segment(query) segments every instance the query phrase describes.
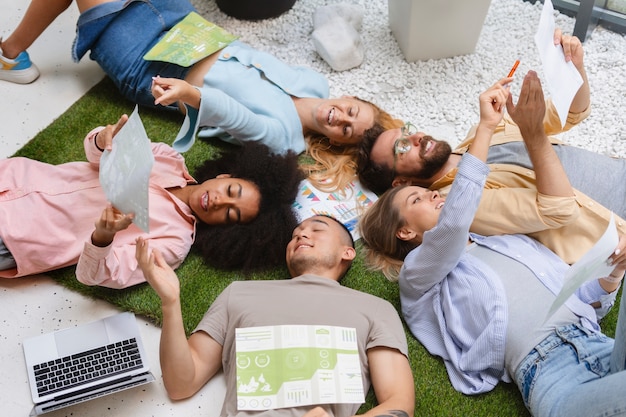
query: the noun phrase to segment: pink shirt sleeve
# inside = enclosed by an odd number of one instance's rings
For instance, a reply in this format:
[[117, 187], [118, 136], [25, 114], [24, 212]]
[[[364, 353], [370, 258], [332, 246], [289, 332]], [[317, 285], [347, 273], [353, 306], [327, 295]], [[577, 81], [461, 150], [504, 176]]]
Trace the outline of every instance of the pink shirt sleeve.
[[[116, 234], [111, 245], [103, 248], [94, 246], [88, 238], [76, 266], [76, 276], [79, 281], [87, 285], [97, 285], [112, 288], [126, 288], [146, 281], [135, 257], [136, 238], [145, 235], [151, 249], [158, 249], [162, 254], [166, 262], [175, 270], [187, 256], [195, 237], [195, 218], [189, 208], [170, 194], [166, 189], [172, 187], [182, 187], [187, 185], [188, 181], [193, 181], [186, 168], [182, 156], [164, 143], [152, 143], [152, 149], [156, 159], [150, 178], [150, 233], [146, 234], [134, 224]], [[102, 153], [93, 142], [96, 134], [104, 128], [99, 127], [89, 132], [84, 142], [86, 156], [90, 163], [98, 165]]]
[[[137, 263], [135, 256], [135, 244], [134, 239], [142, 233], [133, 225], [131, 230], [126, 230], [118, 233], [113, 243], [106, 247], [97, 247], [89, 242], [85, 242], [84, 249], [79, 259], [76, 270], [77, 280], [89, 286], [97, 285], [117, 289], [124, 288], [145, 282], [143, 274]], [[168, 265], [175, 269], [180, 265], [187, 255], [190, 245], [183, 240], [172, 236], [171, 237], [149, 238], [148, 241], [151, 249], [158, 249], [163, 255]]]
[[98, 127], [91, 130], [87, 135], [84, 140], [84, 148], [86, 157], [89, 163], [99, 166], [100, 160], [102, 153], [95, 145], [95, 136], [105, 127]]

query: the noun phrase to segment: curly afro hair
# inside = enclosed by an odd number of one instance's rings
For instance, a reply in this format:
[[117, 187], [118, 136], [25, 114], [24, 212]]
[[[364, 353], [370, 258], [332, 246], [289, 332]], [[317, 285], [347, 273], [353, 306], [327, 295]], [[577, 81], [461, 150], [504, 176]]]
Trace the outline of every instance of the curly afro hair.
[[301, 181], [304, 175], [298, 164], [298, 155], [292, 152], [281, 155], [273, 154], [267, 146], [252, 141], [241, 146], [223, 153], [216, 160], [207, 160], [195, 173], [196, 180], [200, 183], [225, 173], [237, 178], [248, 180], [257, 186], [261, 195], [259, 214], [252, 222], [246, 224], [208, 225], [198, 221], [196, 228], [196, 237], [193, 247], [209, 266], [227, 270], [241, 269], [245, 273], [267, 269], [285, 264], [285, 249], [297, 224], [297, 218], [292, 208]]

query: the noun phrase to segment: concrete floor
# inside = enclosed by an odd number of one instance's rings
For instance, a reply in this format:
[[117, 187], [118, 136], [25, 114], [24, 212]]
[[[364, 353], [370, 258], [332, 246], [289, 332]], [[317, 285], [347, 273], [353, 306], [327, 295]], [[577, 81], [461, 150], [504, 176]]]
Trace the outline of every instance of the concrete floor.
[[[0, 369], [0, 415], [15, 417], [28, 415], [33, 406], [29, 390], [21, 340], [26, 337], [91, 321], [119, 312], [115, 307], [103, 301], [96, 301], [64, 288], [45, 275], [11, 280], [0, 280], [0, 356], [4, 361]], [[86, 58], [78, 64], [71, 62], [70, 51], [78, 12], [74, 4], [35, 42], [28, 52], [41, 71], [40, 79], [29, 85], [16, 85], [0, 80], [0, 158], [9, 157], [60, 115], [104, 76], [100, 68]], [[158, 356], [160, 329], [142, 319], [138, 318], [151, 369], [157, 380], [153, 383], [46, 414], [52, 417], [69, 416], [203, 416], [211, 417], [219, 415], [225, 390], [223, 378], [221, 374], [191, 399], [174, 402], [168, 399], [163, 386]], [[29, 1], [0, 0], [0, 36], [6, 37], [16, 26], [28, 5]]]

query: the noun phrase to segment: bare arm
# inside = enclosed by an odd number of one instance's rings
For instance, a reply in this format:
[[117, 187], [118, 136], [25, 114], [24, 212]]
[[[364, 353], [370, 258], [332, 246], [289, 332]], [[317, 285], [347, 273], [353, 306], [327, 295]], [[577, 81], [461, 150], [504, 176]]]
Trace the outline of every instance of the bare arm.
[[543, 123], [543, 118], [545, 114], [545, 102], [541, 83], [535, 71], [529, 71], [524, 79], [517, 105], [513, 104], [512, 97], [507, 100], [507, 109], [511, 117], [519, 127], [536, 175], [536, 181], [537, 191], [545, 195], [566, 197], [573, 196], [574, 192], [564, 169], [544, 130]]
[[174, 271], [166, 264], [161, 255], [156, 249], [150, 253], [146, 240], [137, 238], [136, 256], [139, 264], [148, 282], [161, 298], [163, 318], [162, 330], [160, 344], [160, 359], [165, 387], [171, 399], [183, 399], [193, 395], [221, 369], [222, 346], [204, 332], [195, 333], [187, 340], [184, 328], [180, 302], [180, 288], [178, 279]]
[[51, 23], [71, 5], [72, 0], [31, 0], [23, 17], [14, 31], [2, 44], [3, 54], [8, 58], [15, 58], [18, 54], [27, 49], [33, 44]]
[[365, 413], [363, 416], [376, 417], [406, 417], [413, 416], [415, 404], [415, 392], [413, 375], [407, 358], [397, 350], [384, 347], [376, 347], [368, 350], [367, 354], [368, 358], [372, 383], [379, 405]]

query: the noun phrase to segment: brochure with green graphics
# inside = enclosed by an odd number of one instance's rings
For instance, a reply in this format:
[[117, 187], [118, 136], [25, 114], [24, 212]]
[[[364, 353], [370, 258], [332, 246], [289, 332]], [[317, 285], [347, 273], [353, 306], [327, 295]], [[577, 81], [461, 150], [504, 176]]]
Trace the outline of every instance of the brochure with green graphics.
[[358, 351], [356, 329], [342, 327], [319, 325], [280, 325], [243, 328], [236, 328], [237, 404], [238, 410], [263, 410], [319, 404], [340, 403], [364, 403], [363, 383]]
[[190, 66], [213, 53], [223, 48], [238, 38], [220, 27], [208, 21], [195, 12], [191, 12], [181, 21], [169, 30], [153, 48], [142, 57], [146, 60], [170, 62], [176, 64], [186, 67]]

